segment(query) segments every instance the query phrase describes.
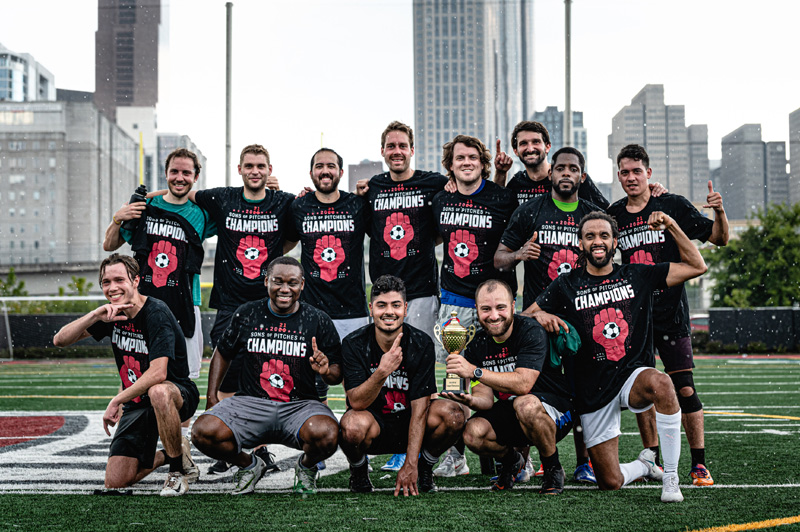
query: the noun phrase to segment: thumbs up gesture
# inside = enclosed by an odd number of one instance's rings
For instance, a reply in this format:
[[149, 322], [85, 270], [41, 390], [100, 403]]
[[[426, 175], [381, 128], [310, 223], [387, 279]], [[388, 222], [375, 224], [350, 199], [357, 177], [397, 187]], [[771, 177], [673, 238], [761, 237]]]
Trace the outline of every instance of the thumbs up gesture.
[[724, 212], [722, 196], [719, 192], [714, 191], [712, 180], [708, 180], [708, 190], [709, 192], [707, 196], [706, 203], [703, 207], [706, 208], [712, 208], [716, 212], [720, 213]]
[[538, 238], [538, 231], [535, 231], [532, 236], [517, 252], [516, 260], [527, 261], [536, 260], [539, 258], [541, 251], [541, 247], [536, 241]]

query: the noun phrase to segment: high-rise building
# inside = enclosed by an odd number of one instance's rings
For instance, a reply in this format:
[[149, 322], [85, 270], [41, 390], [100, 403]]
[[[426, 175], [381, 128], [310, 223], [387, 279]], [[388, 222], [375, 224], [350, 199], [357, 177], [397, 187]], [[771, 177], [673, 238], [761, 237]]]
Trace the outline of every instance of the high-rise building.
[[532, 112], [533, 76], [532, 39], [533, 17], [532, 0], [413, 0], [414, 31], [415, 103], [415, 151], [417, 168], [440, 169], [442, 146], [457, 134], [468, 134], [478, 137], [490, 147], [495, 138], [508, 139], [514, 125]]
[[[550, 153], [552, 154], [564, 146], [563, 130], [564, 128], [564, 112], [558, 110], [557, 106], [549, 106], [543, 111], [533, 113], [532, 120], [542, 123], [547, 128], [551, 143], [551, 148]], [[587, 132], [583, 124], [583, 112], [577, 111], [573, 111], [573, 140], [571, 145], [582, 153], [586, 159], [586, 167], [588, 170], [587, 141]]]
[[719, 184], [718, 189], [723, 197], [728, 218], [734, 220], [745, 220], [764, 206], [765, 198], [765, 151], [764, 144], [761, 139], [761, 124], [746, 124], [726, 135], [722, 139], [722, 155]]
[[789, 138], [790, 160], [790, 172], [789, 193], [790, 203], [793, 204], [800, 202], [800, 108], [789, 114], [789, 127], [790, 133]]
[[375, 175], [379, 174], [383, 172], [383, 165], [381, 161], [370, 161], [365, 159], [360, 162], [361, 163], [348, 165], [348, 191], [355, 191], [357, 182], [362, 179], [368, 179]]
[[689, 181], [691, 185], [690, 196], [685, 196], [691, 201], [695, 203], [705, 203], [708, 193], [707, 183], [710, 179], [708, 149], [708, 129], [707, 125], [691, 125], [687, 128], [688, 132], [688, 149]]
[[766, 204], [780, 204], [789, 202], [789, 175], [786, 170], [787, 165], [786, 150], [786, 146], [785, 142], [765, 142], [765, 162]]
[[206, 158], [193, 142], [189, 136], [167, 133], [163, 134], [159, 133], [157, 137], [158, 149], [158, 172], [156, 188], [160, 190], [167, 188], [166, 175], [166, 169], [165, 165], [167, 156], [176, 149], [183, 148], [190, 150], [197, 155], [201, 168], [200, 174], [197, 182], [193, 188], [198, 189], [206, 188], [206, 178], [207, 174], [206, 165]]
[[0, 43], [0, 101], [26, 102], [37, 101], [54, 101], [56, 97], [56, 88], [53, 74], [37, 62], [30, 54], [13, 52], [5, 47]]

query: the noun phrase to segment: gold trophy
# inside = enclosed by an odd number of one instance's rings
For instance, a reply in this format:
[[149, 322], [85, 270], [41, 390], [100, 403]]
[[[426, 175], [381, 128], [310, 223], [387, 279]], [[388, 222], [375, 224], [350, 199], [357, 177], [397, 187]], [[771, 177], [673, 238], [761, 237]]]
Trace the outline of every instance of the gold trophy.
[[[461, 325], [457, 317], [457, 311], [452, 311], [450, 319], [441, 326], [438, 322], [434, 328], [434, 335], [437, 340], [449, 354], [458, 354], [464, 350], [467, 344], [472, 341], [476, 332], [476, 328], [474, 324], [467, 328]], [[469, 383], [470, 379], [461, 377], [456, 374], [451, 374], [447, 373], [443, 381], [443, 388], [442, 392], [468, 394], [470, 391]]]

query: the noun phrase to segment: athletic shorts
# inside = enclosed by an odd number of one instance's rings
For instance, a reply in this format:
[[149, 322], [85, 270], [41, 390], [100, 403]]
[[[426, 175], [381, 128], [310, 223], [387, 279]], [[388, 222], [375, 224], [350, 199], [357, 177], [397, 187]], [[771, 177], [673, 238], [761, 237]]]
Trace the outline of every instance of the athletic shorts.
[[651, 368], [640, 367], [635, 369], [625, 382], [616, 397], [603, 407], [593, 412], [580, 416], [584, 440], [586, 447], [590, 448], [617, 437], [620, 435], [621, 409], [626, 408], [637, 414], [648, 410], [653, 406], [652, 402], [643, 408], [635, 408], [629, 405], [629, 395], [636, 379], [640, 373]]
[[[238, 354], [230, 362], [229, 368], [220, 385], [220, 392], [227, 393], [234, 393], [239, 391], [239, 376], [243, 362], [242, 354]], [[212, 345], [215, 349], [224, 332], [229, 325], [237, 308], [225, 308], [223, 309], [218, 309], [213, 327], [210, 334]]]
[[193, 380], [197, 379], [200, 374], [203, 352], [203, 338], [201, 322], [201, 314], [198, 306], [194, 306], [195, 324], [194, 332], [192, 338], [186, 337], [185, 339], [189, 369], [189, 378]]
[[430, 336], [435, 341], [433, 334], [433, 328], [437, 322], [439, 306], [439, 297], [434, 295], [430, 296], [415, 298], [408, 301], [408, 311], [404, 322], [421, 330]]
[[[467, 328], [474, 324], [478, 331], [481, 327], [477, 317], [477, 311], [474, 307], [472, 308], [465, 307], [446, 304], [441, 304], [439, 308], [438, 319], [437, 323], [441, 326], [452, 317], [451, 314], [453, 311], [457, 312], [458, 319], [461, 325]], [[436, 339], [435, 346], [436, 362], [443, 363], [449, 354], [440, 343]]]
[[302, 449], [303, 443], [299, 436], [299, 431], [308, 419], [317, 415], [328, 416], [338, 424], [337, 418], [327, 406], [317, 400], [301, 400], [289, 402], [279, 402], [257, 397], [238, 395], [224, 399], [203, 414], [212, 415], [220, 419], [234, 434], [238, 453], [243, 448], [255, 448], [262, 444], [277, 443], [297, 449]]
[[[152, 466], [155, 456], [159, 435], [156, 415], [153, 408], [151, 406], [142, 408], [125, 408], [112, 439], [108, 456], [123, 456], [136, 458], [144, 469]], [[183, 404], [179, 411], [181, 423], [191, 418], [196, 411], [199, 401], [199, 393], [193, 382], [189, 382], [190, 386], [173, 383], [178, 389], [183, 400]]]
[[366, 452], [371, 455], [405, 453], [408, 445], [408, 436], [410, 421], [410, 416], [382, 415], [372, 411], [368, 410], [380, 427], [380, 434], [375, 438]]
[[[499, 444], [507, 446], [522, 447], [533, 444], [525, 434], [513, 408], [513, 401], [507, 400], [501, 400], [494, 403], [491, 409], [477, 412], [469, 419], [482, 418], [489, 422], [496, 435], [496, 440]], [[547, 393], [535, 394], [542, 404], [546, 412], [556, 425], [556, 443], [565, 437], [573, 427], [573, 417], [571, 401], [567, 398]]]
[[693, 355], [691, 341], [691, 337], [673, 338], [665, 338], [654, 335], [654, 345], [657, 349], [661, 360], [664, 365], [666, 373], [670, 373], [683, 370], [689, 370], [694, 368]]

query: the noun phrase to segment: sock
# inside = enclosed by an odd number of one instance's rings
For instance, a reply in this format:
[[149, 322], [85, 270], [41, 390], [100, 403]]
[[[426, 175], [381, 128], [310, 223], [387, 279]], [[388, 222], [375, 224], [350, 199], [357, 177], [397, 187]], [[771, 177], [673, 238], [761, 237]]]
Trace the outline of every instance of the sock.
[[680, 432], [681, 428], [681, 411], [679, 410], [676, 414], [669, 415], [656, 412], [656, 418], [657, 430], [662, 449], [663, 466], [665, 474], [677, 473], [678, 462], [680, 456], [681, 436]]
[[171, 457], [167, 456], [165, 451], [165, 457], [166, 455], [169, 465], [169, 472], [183, 472], [182, 465], [182, 455], [178, 455], [177, 457]]
[[181, 433], [182, 437], [187, 437], [189, 434], [190, 428], [181, 426]]
[[648, 474], [649, 470], [647, 466], [642, 461], [637, 460], [632, 462], [621, 464], [619, 466], [623, 476], [623, 486], [630, 484], [631, 482]]
[[459, 455], [463, 456], [465, 453], [465, 444], [464, 439], [460, 437], [458, 441], [454, 444], [453, 448], [457, 451]]
[[549, 457], [545, 457], [540, 454], [540, 459], [542, 463], [545, 470], [554, 469], [560, 469], [560, 463], [559, 459], [558, 450], [556, 449], [555, 453]]
[[431, 466], [435, 465], [438, 461], [438, 457], [430, 453], [427, 449], [423, 449], [420, 455], [421, 459]]
[[367, 455], [365, 454], [358, 458], [354, 460], [353, 460], [348, 457], [347, 458], [348, 461], [351, 467], [356, 468], [363, 466], [367, 461]]
[[301, 469], [317, 471], [318, 469], [316, 463], [311, 467], [307, 467], [302, 464], [302, 460], [305, 455], [306, 454], [301, 454], [299, 458], [298, 459], [298, 464]]
[[661, 446], [657, 445], [652, 447], [647, 448], [653, 451], [655, 455], [655, 461], [656, 465], [661, 466], [662, 466], [660, 459], [660, 447]]
[[507, 454], [500, 459], [500, 463], [505, 467], [512, 467], [522, 458], [521, 454], [512, 447]]
[[577, 457], [576, 462], [576, 468], [579, 467], [584, 464], [588, 464], [589, 460], [589, 458], [587, 457]]
[[256, 466], [257, 462], [256, 457], [254, 453], [251, 453], [251, 464], [241, 469], [249, 470], [254, 468]]
[[[162, 465], [166, 465], [169, 464], [169, 457], [164, 449], [161, 449], [157, 452], [160, 453], [163, 455], [163, 460]], [[154, 462], [155, 464], [155, 460], [154, 458]]]
[[705, 448], [690, 448], [691, 456], [692, 467], [695, 467], [700, 464], [705, 465]]

